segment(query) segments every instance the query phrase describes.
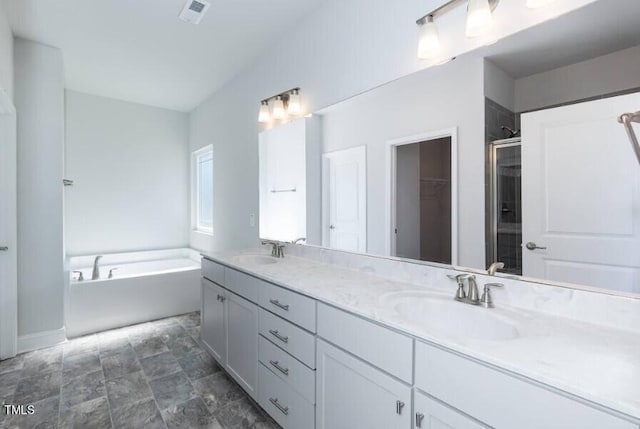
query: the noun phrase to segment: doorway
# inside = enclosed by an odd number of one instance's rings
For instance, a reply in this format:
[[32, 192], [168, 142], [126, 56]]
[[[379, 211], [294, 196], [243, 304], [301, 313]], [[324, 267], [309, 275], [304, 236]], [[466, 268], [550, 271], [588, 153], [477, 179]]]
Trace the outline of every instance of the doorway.
[[451, 265], [457, 263], [456, 174], [455, 130], [450, 130], [445, 132], [415, 136], [390, 142], [390, 201], [391, 213], [389, 254], [393, 256], [439, 263]]
[[16, 355], [17, 351], [17, 223], [16, 158], [16, 112], [10, 97], [0, 88], [0, 201], [3, 201], [0, 205], [0, 359], [8, 358]]

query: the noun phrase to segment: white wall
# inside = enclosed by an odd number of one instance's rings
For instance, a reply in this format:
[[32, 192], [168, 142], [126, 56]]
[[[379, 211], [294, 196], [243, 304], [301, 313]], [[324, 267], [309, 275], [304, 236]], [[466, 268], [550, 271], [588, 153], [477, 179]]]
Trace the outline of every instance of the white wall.
[[[214, 144], [214, 229], [216, 233], [211, 241], [192, 235], [192, 246], [207, 250], [254, 245], [259, 229], [248, 227], [249, 214], [258, 212], [258, 131], [257, 116], [260, 100], [292, 87], [301, 86], [306, 112], [312, 112], [428, 66], [416, 58], [418, 28], [414, 21], [441, 3], [436, 0], [412, 0], [396, 2], [385, 0], [328, 0], [311, 15], [295, 24], [287, 22], [285, 35], [257, 61], [237, 76], [190, 114], [190, 142], [192, 151], [209, 144]], [[495, 14], [495, 30], [493, 37], [501, 38], [590, 3], [596, 0], [559, 1], [545, 9], [534, 11], [527, 9], [524, 1], [503, 1]], [[443, 42], [442, 56], [452, 57], [471, 50], [487, 42], [481, 39], [469, 39], [464, 36], [465, 8], [459, 7], [438, 20], [440, 33]]]
[[489, 60], [485, 59], [484, 64], [484, 95], [504, 107], [512, 111], [515, 109], [515, 82], [513, 78]]
[[398, 146], [396, 156], [397, 163], [396, 196], [396, 222], [397, 226], [396, 247], [396, 256], [416, 259], [420, 259], [421, 229], [421, 214], [420, 181], [421, 177], [420, 154], [420, 144]]
[[66, 91], [65, 177], [74, 181], [74, 186], [65, 189], [65, 238], [67, 255], [76, 255], [185, 247], [189, 244], [190, 215], [189, 194], [188, 114], [70, 91]]
[[463, 266], [484, 267], [484, 130], [483, 59], [472, 56], [467, 56], [441, 67], [425, 70], [353, 98], [323, 111], [323, 153], [349, 147], [367, 145], [367, 235], [368, 253], [384, 254], [386, 233], [385, 216], [387, 210], [385, 197], [386, 141], [436, 131], [454, 127], [458, 127], [458, 208], [459, 212], [458, 233], [459, 255], [458, 263]]
[[521, 112], [528, 111], [626, 90], [640, 88], [640, 45], [582, 62], [516, 80], [515, 85], [515, 112]]
[[0, 87], [5, 90], [12, 100], [14, 96], [14, 70], [13, 47], [13, 35], [4, 11], [0, 5]]
[[48, 331], [60, 330], [63, 326], [63, 188], [62, 184], [64, 128], [64, 75], [62, 54], [60, 50], [16, 37], [14, 46], [15, 58], [15, 100], [18, 122], [17, 132], [18, 184], [18, 332], [20, 336]]

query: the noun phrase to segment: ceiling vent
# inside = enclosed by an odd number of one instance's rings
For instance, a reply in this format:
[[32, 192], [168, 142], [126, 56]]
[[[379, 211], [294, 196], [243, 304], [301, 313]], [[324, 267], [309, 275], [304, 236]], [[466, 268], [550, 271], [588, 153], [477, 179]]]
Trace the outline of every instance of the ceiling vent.
[[180, 13], [179, 18], [184, 21], [189, 23], [198, 24], [210, 6], [209, 2], [205, 0], [188, 0]]

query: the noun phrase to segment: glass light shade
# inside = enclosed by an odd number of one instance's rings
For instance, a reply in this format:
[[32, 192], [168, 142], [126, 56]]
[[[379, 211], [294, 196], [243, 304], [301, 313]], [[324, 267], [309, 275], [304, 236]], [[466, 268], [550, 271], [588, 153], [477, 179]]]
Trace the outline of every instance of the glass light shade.
[[527, 0], [525, 5], [529, 8], [534, 9], [543, 7], [548, 5], [554, 2], [556, 0]]
[[438, 56], [440, 49], [440, 43], [438, 29], [432, 18], [429, 18], [426, 23], [420, 26], [419, 35], [418, 54], [418, 58], [423, 59], [432, 59]]
[[270, 114], [269, 109], [268, 102], [262, 102], [260, 108], [258, 120], [258, 122], [263, 123], [269, 122], [270, 118]]
[[293, 115], [299, 115], [301, 112], [301, 105], [300, 96], [298, 90], [295, 90], [290, 94], [287, 109], [288, 114]]
[[493, 17], [490, 5], [488, 0], [469, 0], [467, 11], [466, 24], [466, 37], [478, 37], [487, 33], [491, 28], [493, 24]]
[[284, 104], [282, 99], [279, 95], [274, 102], [272, 115], [274, 119], [284, 119], [286, 116], [286, 112], [284, 108]]

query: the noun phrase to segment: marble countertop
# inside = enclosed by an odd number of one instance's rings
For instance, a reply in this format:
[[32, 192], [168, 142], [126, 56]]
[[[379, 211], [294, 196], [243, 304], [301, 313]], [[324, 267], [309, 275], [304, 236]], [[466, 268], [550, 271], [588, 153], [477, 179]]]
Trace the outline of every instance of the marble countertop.
[[499, 304], [493, 310], [457, 303], [456, 312], [469, 315], [470, 320], [481, 315], [476, 312], [491, 312], [489, 318], [504, 321], [517, 332], [516, 337], [505, 340], [484, 339], [482, 335], [466, 335], [464, 328], [445, 330], [417, 320], [397, 305], [403, 295], [418, 299], [422, 295], [451, 302], [454, 293], [444, 296], [441, 291], [412, 284], [393, 281], [359, 271], [302, 258], [288, 256], [274, 264], [260, 265], [247, 258], [246, 254], [257, 254], [256, 249], [249, 251], [232, 251], [213, 253], [205, 257], [345, 310], [383, 324], [408, 334], [545, 384], [640, 420], [640, 337], [637, 333], [609, 328]]

